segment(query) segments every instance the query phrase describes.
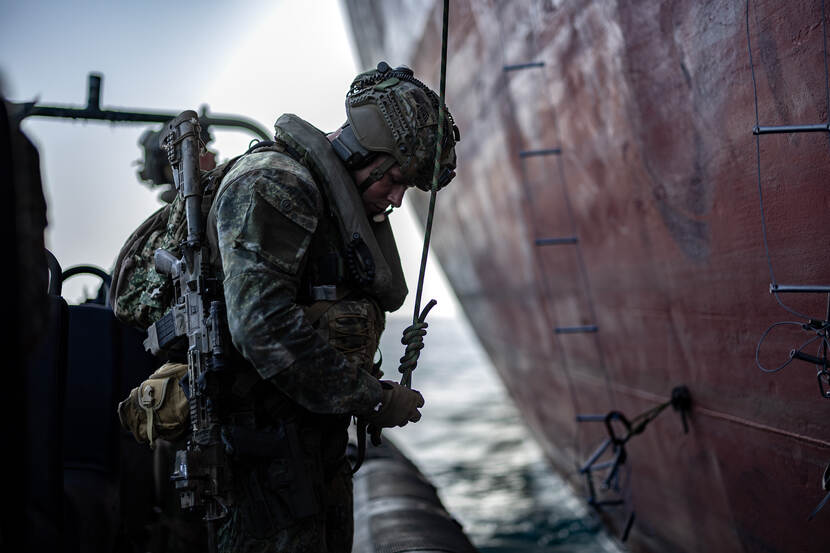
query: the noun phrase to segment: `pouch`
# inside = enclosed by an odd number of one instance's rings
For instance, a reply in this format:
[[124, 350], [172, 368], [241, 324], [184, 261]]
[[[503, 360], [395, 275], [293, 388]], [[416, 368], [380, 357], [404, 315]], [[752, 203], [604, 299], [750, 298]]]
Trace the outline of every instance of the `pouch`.
[[178, 381], [186, 374], [188, 368], [186, 364], [168, 362], [163, 365], [146, 380], [132, 390], [127, 398], [118, 405], [118, 414], [121, 425], [132, 433], [138, 442], [149, 444], [152, 449], [157, 438], [172, 440], [184, 433], [188, 427], [189, 417], [189, 403]]
[[344, 355], [351, 366], [355, 368], [364, 370], [379, 377], [373, 367], [374, 356], [379, 344], [379, 339], [385, 325], [384, 315], [375, 302], [369, 299], [355, 300], [344, 299], [337, 302], [324, 312], [319, 321], [317, 332], [334, 348]]

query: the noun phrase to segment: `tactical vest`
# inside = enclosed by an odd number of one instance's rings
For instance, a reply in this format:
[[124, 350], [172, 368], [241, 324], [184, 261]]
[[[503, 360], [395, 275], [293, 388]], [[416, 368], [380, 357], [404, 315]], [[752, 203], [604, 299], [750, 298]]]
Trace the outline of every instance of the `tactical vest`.
[[[369, 220], [353, 179], [333, 150], [325, 134], [297, 116], [285, 113], [275, 124], [275, 144], [254, 150], [251, 155], [273, 151], [287, 155], [308, 170], [324, 199], [325, 211], [315, 235], [326, 235], [326, 226], [330, 225], [340, 244], [336, 251], [325, 252], [318, 239], [311, 245], [305, 279], [308, 288], [301, 291], [300, 303], [308, 304], [320, 301], [337, 301], [350, 291], [355, 291], [376, 301], [382, 311], [395, 311], [402, 305], [408, 292], [397, 248], [389, 221], [377, 222]], [[242, 169], [241, 163], [227, 173], [208, 216], [207, 229], [212, 261], [219, 263], [215, 210], [220, 198]]]

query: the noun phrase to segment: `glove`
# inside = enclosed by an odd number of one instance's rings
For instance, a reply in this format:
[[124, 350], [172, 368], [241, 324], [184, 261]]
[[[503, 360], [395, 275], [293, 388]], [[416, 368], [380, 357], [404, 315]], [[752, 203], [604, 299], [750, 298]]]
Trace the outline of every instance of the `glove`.
[[383, 399], [379, 410], [370, 414], [367, 418], [367, 422], [373, 427], [381, 428], [386, 427], [405, 426], [409, 421], [416, 422], [421, 419], [421, 413], [417, 410], [424, 405], [424, 398], [418, 391], [407, 388], [393, 381], [380, 380], [383, 391]]

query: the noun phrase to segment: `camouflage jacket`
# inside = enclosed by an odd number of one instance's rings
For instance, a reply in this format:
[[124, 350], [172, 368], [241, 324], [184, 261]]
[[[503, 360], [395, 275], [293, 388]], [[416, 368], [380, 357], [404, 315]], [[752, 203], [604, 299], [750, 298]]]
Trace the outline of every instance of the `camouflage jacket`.
[[351, 364], [311, 326], [299, 302], [309, 250], [326, 217], [323, 197], [310, 172], [302, 165], [283, 153], [265, 150], [243, 156], [224, 178], [215, 205], [216, 229], [224, 281], [224, 289], [229, 327], [234, 345], [255, 368], [262, 378], [272, 383], [284, 394], [304, 409], [319, 414], [365, 414], [380, 402], [382, 395], [378, 380], [363, 369]]

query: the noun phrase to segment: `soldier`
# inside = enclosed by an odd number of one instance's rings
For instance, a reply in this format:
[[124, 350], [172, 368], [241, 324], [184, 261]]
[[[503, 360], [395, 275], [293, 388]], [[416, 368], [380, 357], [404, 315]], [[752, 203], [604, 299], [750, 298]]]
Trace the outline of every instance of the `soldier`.
[[[176, 195], [176, 191], [172, 184], [173, 180], [172, 171], [165, 152], [160, 146], [159, 141], [162, 131], [148, 129], [139, 137], [138, 144], [143, 151], [143, 157], [135, 163], [140, 166], [137, 175], [140, 180], [151, 188], [156, 188], [160, 190], [159, 199], [166, 203], [172, 203]], [[206, 148], [200, 153], [199, 166], [204, 172], [216, 168], [216, 153]], [[214, 139], [206, 128], [202, 128], [200, 139], [205, 146]]]
[[[220, 552], [350, 552], [352, 545], [352, 471], [346, 459], [347, 429], [351, 416], [361, 417], [376, 427], [402, 426], [421, 419], [422, 394], [383, 379], [373, 362], [387, 312], [399, 308], [407, 293], [394, 240], [386, 216], [388, 207], [399, 207], [408, 187], [430, 190], [437, 139], [439, 98], [404, 67], [393, 69], [382, 61], [376, 69], [357, 76], [346, 97], [347, 124], [328, 136], [294, 115], [283, 115], [275, 125], [275, 141], [261, 143], [236, 161], [221, 183], [207, 220], [208, 237], [218, 252], [231, 339], [248, 369], [236, 373], [226, 419], [251, 431], [233, 437], [234, 504], [219, 532]], [[446, 111], [439, 185], [445, 186], [455, 174], [454, 145], [459, 136], [450, 114]], [[275, 451], [261, 445], [274, 435], [285, 445]]]

